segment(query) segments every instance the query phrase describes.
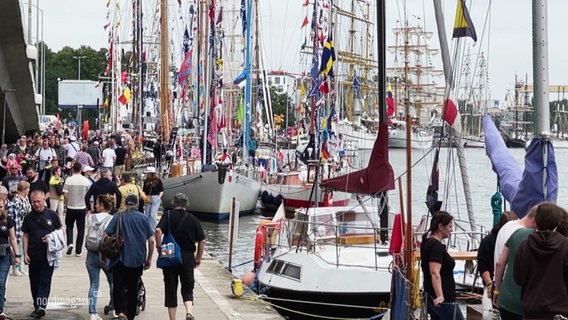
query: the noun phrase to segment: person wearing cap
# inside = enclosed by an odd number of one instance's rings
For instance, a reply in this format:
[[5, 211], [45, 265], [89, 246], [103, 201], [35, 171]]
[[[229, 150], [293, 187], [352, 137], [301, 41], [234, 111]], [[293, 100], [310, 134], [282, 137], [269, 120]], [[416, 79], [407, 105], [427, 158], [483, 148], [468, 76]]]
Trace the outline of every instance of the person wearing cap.
[[[198, 219], [187, 211], [189, 204], [189, 198], [184, 193], [177, 193], [172, 201], [173, 209], [165, 213], [161, 218], [155, 230], [156, 247], [159, 255], [161, 252], [161, 243], [162, 235], [169, 230], [180, 247], [183, 261], [182, 265], [179, 265], [163, 268], [163, 273], [165, 288], [165, 306], [168, 308], [169, 320], [176, 320], [177, 300], [177, 295], [178, 279], [181, 284], [181, 292], [186, 314], [186, 320], [194, 320], [193, 309], [194, 269], [200, 265], [205, 246], [205, 233]], [[196, 247], [197, 242], [197, 253], [194, 255]]]
[[64, 144], [63, 147], [65, 149], [66, 153], [66, 162], [72, 162], [78, 152], [79, 152], [80, 148], [79, 144], [76, 142], [76, 138], [73, 134], [68, 137], [68, 143]]
[[[90, 181], [81, 174], [82, 168], [81, 164], [77, 162], [72, 166], [73, 174], [69, 177], [66, 180], [63, 187], [64, 201], [67, 208], [65, 219], [67, 242], [67, 249], [66, 254], [71, 255], [74, 249], [77, 257], [81, 257], [85, 228], [85, 220], [87, 211], [87, 207], [84, 199], [91, 185]], [[73, 238], [73, 232], [75, 223], [77, 227], [77, 236], [74, 245]]]
[[144, 212], [149, 218], [152, 229], [156, 228], [157, 220], [157, 214], [159, 207], [160, 209], [162, 195], [163, 197], [164, 189], [161, 179], [158, 177], [155, 166], [148, 166], [145, 172], [146, 174], [146, 178], [144, 181], [142, 190], [147, 196], [145, 205]]
[[136, 195], [140, 201], [144, 201], [146, 195], [138, 185], [132, 183], [132, 173], [128, 172], [124, 172], [121, 176], [121, 184], [119, 188], [122, 195], [123, 200], [120, 204], [119, 211], [123, 211], [126, 209], [126, 205], [125, 200], [128, 195]]
[[151, 228], [147, 217], [137, 210], [139, 198], [135, 195], [128, 195], [126, 198], [126, 211], [114, 215], [108, 226], [105, 230], [103, 237], [112, 235], [116, 232], [118, 219], [122, 219], [121, 232], [124, 243], [120, 255], [116, 258], [111, 260], [110, 265], [112, 270], [113, 280], [113, 304], [119, 320], [130, 320], [135, 319], [138, 299], [138, 286], [143, 270], [150, 269], [155, 242], [154, 232]]
[[94, 163], [94, 166], [99, 166], [100, 164], [101, 157], [100, 142], [97, 140], [93, 140], [93, 142], [88, 146], [87, 151], [91, 157]]

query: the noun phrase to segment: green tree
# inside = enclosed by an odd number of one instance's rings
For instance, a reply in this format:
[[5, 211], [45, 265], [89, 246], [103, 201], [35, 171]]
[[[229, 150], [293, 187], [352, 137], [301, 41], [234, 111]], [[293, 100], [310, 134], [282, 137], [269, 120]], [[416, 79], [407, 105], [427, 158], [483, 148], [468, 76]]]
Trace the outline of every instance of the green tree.
[[[295, 109], [291, 102], [291, 100], [287, 93], [278, 93], [275, 88], [276, 87], [270, 86], [270, 93], [273, 115], [282, 114], [284, 118], [281, 129], [284, 129], [286, 124], [290, 125], [294, 125], [296, 121], [296, 115]], [[285, 118], [288, 116], [288, 119]]]
[[[78, 59], [73, 57], [81, 57], [81, 80], [88, 80], [99, 81], [99, 77], [104, 73], [107, 62], [107, 49], [101, 49], [97, 51], [87, 46], [82, 46], [78, 49], [74, 49], [70, 47], [65, 47], [55, 53], [45, 44], [39, 46], [40, 50], [45, 50], [45, 106], [46, 114], [53, 114], [60, 113], [62, 119], [75, 119], [76, 115], [76, 110], [58, 110], [58, 81], [63, 80], [77, 79], [79, 66]], [[89, 120], [92, 128], [98, 115], [98, 110], [91, 109], [83, 111], [83, 120]]]

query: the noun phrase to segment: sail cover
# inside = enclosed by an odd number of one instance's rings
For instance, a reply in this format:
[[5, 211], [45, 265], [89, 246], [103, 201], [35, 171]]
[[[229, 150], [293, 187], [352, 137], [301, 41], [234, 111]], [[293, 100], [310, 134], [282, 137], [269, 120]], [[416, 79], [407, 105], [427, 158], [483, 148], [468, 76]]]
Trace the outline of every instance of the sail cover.
[[494, 172], [498, 175], [500, 188], [501, 192], [507, 201], [511, 202], [514, 198], [517, 192], [518, 187], [522, 177], [522, 170], [511, 153], [509, 151], [500, 133], [496, 127], [490, 115], [486, 113], [482, 120], [482, 124], [484, 132], [486, 154], [491, 161]]
[[524, 173], [511, 154], [489, 115], [485, 115], [482, 123], [485, 134], [486, 153], [492, 162], [493, 170], [498, 174], [501, 191], [505, 199], [511, 203], [511, 209], [520, 217], [525, 216], [532, 206], [544, 201], [556, 202], [558, 189], [558, 177], [553, 146], [546, 137], [539, 136], [534, 138], [529, 147], [525, 156], [525, 166]]
[[345, 192], [361, 194], [367, 194], [371, 195], [380, 192], [394, 189], [394, 173], [388, 159], [388, 126], [386, 122], [379, 123], [379, 131], [371, 153], [368, 166], [364, 169], [341, 176], [321, 181], [321, 187]]
[[541, 202], [546, 201], [556, 203], [558, 188], [558, 177], [554, 149], [548, 138], [540, 136], [534, 138], [529, 147], [525, 156], [525, 169], [515, 197], [511, 203], [512, 210], [520, 217], [526, 215], [531, 207]]

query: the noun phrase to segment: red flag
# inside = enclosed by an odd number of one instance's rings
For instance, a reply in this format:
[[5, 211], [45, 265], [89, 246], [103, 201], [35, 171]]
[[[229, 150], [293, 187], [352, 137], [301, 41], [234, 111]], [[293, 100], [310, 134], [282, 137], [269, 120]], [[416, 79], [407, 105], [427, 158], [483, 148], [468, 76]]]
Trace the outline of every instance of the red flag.
[[392, 233], [391, 236], [391, 241], [389, 245], [389, 252], [390, 254], [397, 253], [401, 253], [403, 234], [403, 228], [401, 218], [401, 214], [399, 213], [395, 215]]
[[123, 71], [121, 74], [121, 83], [124, 83], [128, 81], [128, 73], [127, 71]]
[[305, 7], [307, 7], [309, 4], [309, 0], [306, 0], [303, 5]]
[[301, 27], [302, 28], [306, 27], [309, 23], [309, 21], [307, 15], [304, 19], [302, 24]]
[[450, 99], [449, 99], [445, 101], [442, 113], [442, 119], [446, 121], [450, 126], [453, 126], [454, 122], [456, 119], [458, 114], [458, 110], [456, 106], [452, 100]]

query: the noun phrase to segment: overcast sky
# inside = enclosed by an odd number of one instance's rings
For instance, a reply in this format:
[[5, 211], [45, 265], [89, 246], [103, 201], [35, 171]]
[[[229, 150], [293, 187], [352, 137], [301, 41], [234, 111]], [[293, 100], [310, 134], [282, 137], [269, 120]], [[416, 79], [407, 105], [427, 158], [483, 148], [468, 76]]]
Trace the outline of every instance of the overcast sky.
[[[527, 74], [532, 84], [532, 33], [531, 28], [532, 0], [493, 0], [489, 26], [484, 26], [488, 0], [476, 0], [474, 4], [467, 1], [478, 35], [478, 45], [487, 50], [490, 84], [493, 99], [503, 100], [507, 89], [513, 87], [515, 75], [523, 80]], [[34, 0], [38, 1], [44, 16], [43, 37], [49, 47], [56, 51], [65, 46], [77, 48], [81, 45], [87, 45], [95, 49], [107, 47], [107, 34], [104, 30], [106, 6], [106, 0]], [[266, 53], [266, 68], [296, 71], [298, 63], [290, 58], [289, 50], [297, 50], [302, 41], [299, 28], [305, 14], [301, 5], [305, 0], [264, 0], [262, 12], [263, 29], [266, 30], [267, 46], [274, 49]], [[568, 59], [568, 41], [564, 33], [568, 28], [568, 0], [548, 0], [549, 52], [549, 84], [568, 84], [568, 63], [564, 60]], [[436, 33], [432, 0], [408, 0], [407, 5], [411, 14], [423, 16], [428, 30]], [[388, 13], [387, 28], [393, 28], [399, 16], [403, 0], [386, 0]], [[456, 0], [444, 0], [446, 28], [450, 34], [455, 12]], [[392, 32], [387, 32], [387, 43], [392, 43], [392, 37]], [[437, 37], [433, 37], [434, 45], [437, 46]], [[556, 94], [550, 97], [556, 100]]]

